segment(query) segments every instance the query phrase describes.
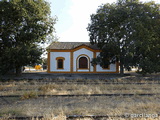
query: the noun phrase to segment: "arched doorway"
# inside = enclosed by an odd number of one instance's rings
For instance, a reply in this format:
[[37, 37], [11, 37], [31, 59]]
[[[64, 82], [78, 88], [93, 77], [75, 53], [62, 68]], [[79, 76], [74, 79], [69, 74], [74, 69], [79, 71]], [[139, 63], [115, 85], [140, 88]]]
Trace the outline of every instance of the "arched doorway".
[[76, 69], [77, 67], [76, 71], [79, 72], [77, 71], [82, 72], [87, 72], [88, 71], [89, 73], [90, 69], [90, 59], [87, 55], [83, 54], [82, 54], [78, 56], [76, 62], [76, 67], [77, 65]]
[[79, 69], [88, 69], [88, 59], [87, 58], [83, 56], [84, 57], [80, 57], [79, 60]]

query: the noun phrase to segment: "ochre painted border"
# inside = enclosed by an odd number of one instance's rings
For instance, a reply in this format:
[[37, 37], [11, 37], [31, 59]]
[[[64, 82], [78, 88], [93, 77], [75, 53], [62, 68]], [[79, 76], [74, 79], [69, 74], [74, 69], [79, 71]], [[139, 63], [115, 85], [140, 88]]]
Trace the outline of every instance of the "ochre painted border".
[[[93, 71], [96, 72], [97, 68], [95, 64], [93, 67]], [[94, 50], [93, 57], [94, 58], [98, 57], [97, 56], [95, 51]]]
[[50, 71], [50, 52], [48, 52], [48, 53], [47, 66], [48, 66], [47, 69], [48, 74]]
[[82, 46], [79, 46], [76, 48], [68, 50], [70, 49], [49, 49], [46, 51], [51, 52], [73, 52], [78, 50], [84, 48], [90, 51], [95, 52], [101, 52], [101, 50], [96, 50], [89, 47], [85, 45], [80, 45]]
[[73, 52], [70, 52], [70, 71], [73, 72]]
[[[57, 50], [51, 49], [53, 50], [47, 50], [48, 52], [48, 58], [47, 63], [48, 61], [48, 67], [47, 72], [50, 73], [115, 73], [119, 73], [119, 64], [120, 63], [116, 62], [116, 71], [112, 72], [108, 71], [102, 72], [97, 72], [96, 69], [97, 71], [96, 66], [95, 64], [93, 68], [93, 72], [92, 71], [91, 72], [89, 67], [89, 72], [88, 71], [84, 72], [78, 71], [74, 72], [76, 71], [73, 71], [73, 52], [80, 49], [85, 48], [93, 52], [93, 58], [96, 58], [96, 52], [101, 52], [101, 50], [96, 50], [92, 49], [85, 45], [82, 45], [74, 49], [70, 50], [63, 50], [61, 49]], [[70, 71], [53, 71], [51, 72], [50, 69], [50, 52], [70, 52], [70, 58], [71, 60], [70, 65]], [[88, 66], [90, 67], [90, 65]]]
[[85, 45], [82, 45], [77, 47], [71, 50], [76, 51], [80, 49], [84, 48], [88, 50], [94, 52], [98, 52], [102, 50], [96, 50], [89, 47]]
[[117, 71], [115, 72], [79, 72], [81, 71], [77, 72], [71, 72], [65, 71], [67, 72], [63, 71], [55, 71], [57, 72], [53, 71], [51, 72], [47, 72], [50, 73], [117, 73]]

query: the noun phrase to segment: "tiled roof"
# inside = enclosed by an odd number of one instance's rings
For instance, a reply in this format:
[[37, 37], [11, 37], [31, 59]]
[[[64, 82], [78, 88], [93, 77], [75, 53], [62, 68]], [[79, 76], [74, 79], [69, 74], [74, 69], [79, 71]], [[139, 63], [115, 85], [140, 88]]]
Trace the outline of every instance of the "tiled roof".
[[100, 49], [96, 46], [98, 45], [93, 44], [95, 45], [90, 44], [90, 42], [54, 42], [50, 44], [47, 48], [48, 49], [59, 49], [66, 50], [73, 49], [79, 46], [84, 45], [85, 45], [93, 49], [97, 50]]

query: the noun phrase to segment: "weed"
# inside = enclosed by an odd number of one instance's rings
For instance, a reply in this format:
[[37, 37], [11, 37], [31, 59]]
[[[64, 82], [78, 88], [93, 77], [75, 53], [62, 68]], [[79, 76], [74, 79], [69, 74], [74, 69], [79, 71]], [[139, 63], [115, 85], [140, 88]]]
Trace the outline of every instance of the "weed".
[[41, 120], [66, 120], [66, 114], [65, 116], [63, 112], [58, 115], [56, 116], [53, 114], [51, 114], [44, 116], [45, 117]]
[[27, 99], [36, 98], [38, 97], [36, 92], [26, 92], [28, 93], [24, 93], [21, 97], [20, 99], [23, 100]]
[[42, 91], [44, 93], [48, 92], [54, 89], [57, 89], [58, 87], [58, 85], [54, 84], [50, 84], [46, 85], [40, 86], [38, 90]]

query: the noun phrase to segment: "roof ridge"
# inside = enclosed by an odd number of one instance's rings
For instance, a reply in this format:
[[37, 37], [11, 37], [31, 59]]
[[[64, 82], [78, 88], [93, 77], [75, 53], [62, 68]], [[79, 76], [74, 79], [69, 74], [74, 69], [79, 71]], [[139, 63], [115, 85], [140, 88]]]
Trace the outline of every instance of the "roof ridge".
[[82, 45], [85, 45], [91, 48], [92, 49], [100, 49], [96, 46], [98, 45], [93, 45], [89, 42], [53, 42], [46, 48], [49, 49], [69, 49], [67, 50], [72, 49], [73, 49], [78, 47]]

